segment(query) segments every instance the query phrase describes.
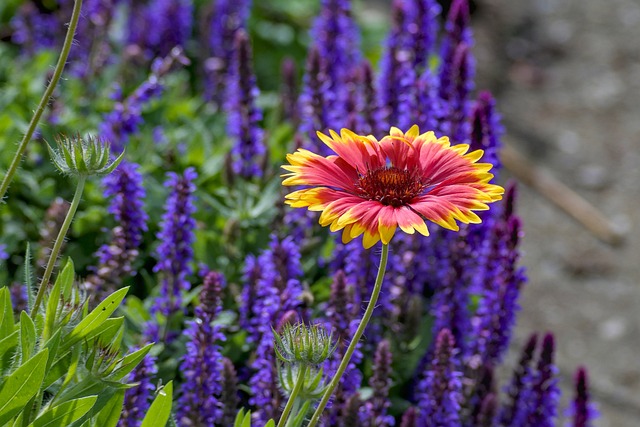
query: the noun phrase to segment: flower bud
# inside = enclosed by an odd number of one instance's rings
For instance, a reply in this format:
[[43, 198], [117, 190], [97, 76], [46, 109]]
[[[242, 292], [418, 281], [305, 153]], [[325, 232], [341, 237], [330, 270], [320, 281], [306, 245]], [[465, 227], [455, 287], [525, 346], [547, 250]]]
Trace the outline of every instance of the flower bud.
[[79, 177], [85, 177], [93, 175], [101, 176], [109, 174], [116, 168], [123, 158], [124, 151], [112, 162], [110, 158], [110, 144], [98, 138], [91, 136], [83, 137], [78, 135], [71, 137], [62, 136], [56, 138], [57, 150], [47, 144], [53, 163], [63, 174], [72, 175]]
[[298, 323], [294, 325], [285, 324], [279, 334], [274, 331], [275, 343], [275, 352], [279, 359], [286, 363], [298, 363], [310, 366], [317, 365], [325, 361], [331, 354], [336, 347], [332, 344], [332, 335], [328, 333], [321, 325], [317, 324], [307, 326], [303, 323]]

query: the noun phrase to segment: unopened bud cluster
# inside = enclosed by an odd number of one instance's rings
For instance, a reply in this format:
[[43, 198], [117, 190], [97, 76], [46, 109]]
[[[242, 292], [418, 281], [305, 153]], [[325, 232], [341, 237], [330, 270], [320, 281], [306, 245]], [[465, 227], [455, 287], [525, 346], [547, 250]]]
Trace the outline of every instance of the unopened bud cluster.
[[315, 366], [325, 361], [331, 354], [335, 348], [332, 342], [332, 335], [326, 331], [323, 327], [317, 324], [308, 326], [302, 323], [298, 323], [294, 325], [287, 324], [283, 327], [281, 333], [274, 333], [275, 339], [275, 352], [279, 359], [286, 363], [292, 363], [303, 364], [309, 366]]
[[57, 148], [55, 149], [48, 145], [48, 148], [54, 165], [64, 174], [80, 177], [85, 177], [94, 175], [101, 176], [111, 173], [118, 165], [123, 158], [124, 152], [119, 155], [115, 160], [111, 160], [110, 144], [98, 138], [91, 136], [84, 137], [78, 135], [70, 137], [64, 136], [56, 138]]

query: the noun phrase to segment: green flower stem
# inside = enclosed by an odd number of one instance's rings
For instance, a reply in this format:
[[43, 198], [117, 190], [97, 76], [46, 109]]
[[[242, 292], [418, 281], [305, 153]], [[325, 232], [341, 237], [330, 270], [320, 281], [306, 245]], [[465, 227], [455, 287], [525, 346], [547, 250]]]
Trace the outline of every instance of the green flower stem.
[[300, 407], [302, 406], [301, 403], [302, 402], [300, 398], [296, 398], [293, 405], [292, 413], [293, 415], [289, 417], [285, 426], [286, 427], [292, 427], [295, 425], [294, 422], [295, 418], [300, 414], [298, 414], [301, 408]]
[[305, 364], [301, 364], [296, 381], [295, 385], [291, 393], [281, 416], [277, 425], [277, 427], [284, 427], [288, 417], [294, 405], [296, 398], [300, 391], [305, 380], [305, 376], [307, 368]]
[[87, 176], [79, 176], [78, 182], [74, 196], [69, 210], [62, 225], [55, 242], [49, 259], [33, 306], [31, 311], [32, 317], [37, 313], [52, 273], [62, 245], [73, 218], [80, 202]]
[[82, 0], [75, 0], [75, 3], [63, 46], [52, 77], [39, 103], [29, 124], [28, 128], [21, 141], [7, 172], [0, 185], [0, 204], [3, 201], [7, 190], [16, 172], [25, 150], [33, 135], [44, 111], [60, 78], [68, 57], [72, 44], [80, 14], [82, 4]]
[[370, 319], [378, 299], [387, 265], [388, 255], [388, 245], [383, 244], [379, 267], [374, 287], [367, 307], [360, 323], [346, 351], [336, 372], [324, 394], [307, 427], [315, 427], [319, 421], [321, 415], [335, 389], [337, 386], [349, 363], [353, 353]]

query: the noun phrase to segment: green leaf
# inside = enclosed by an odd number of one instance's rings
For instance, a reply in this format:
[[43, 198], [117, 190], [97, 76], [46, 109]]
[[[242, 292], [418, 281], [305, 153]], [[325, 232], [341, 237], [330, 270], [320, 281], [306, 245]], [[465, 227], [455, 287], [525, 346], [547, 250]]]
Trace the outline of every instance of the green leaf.
[[48, 340], [53, 333], [54, 326], [57, 315], [58, 307], [60, 303], [61, 297], [61, 281], [57, 279], [54, 285], [49, 294], [45, 311], [45, 318], [43, 334], [43, 339]]
[[38, 392], [43, 381], [48, 354], [48, 350], [46, 348], [27, 361], [14, 372], [5, 379], [0, 387], [0, 425], [3, 425], [16, 415], [23, 410], [25, 404]]
[[103, 301], [75, 327], [67, 337], [65, 337], [64, 342], [61, 348], [62, 353], [66, 352], [70, 347], [82, 339], [86, 338], [89, 334], [102, 326], [109, 317], [118, 307], [124, 298], [129, 288], [125, 287], [115, 292], [109, 296]]
[[250, 427], [251, 423], [251, 412], [250, 410], [245, 413], [245, 412], [244, 408], [241, 408], [238, 413], [235, 419], [234, 423], [234, 427]]
[[65, 402], [46, 411], [41, 415], [32, 423], [27, 427], [46, 427], [67, 426], [71, 423], [77, 420], [87, 413], [93, 406], [96, 401], [97, 397], [95, 395], [72, 400]]
[[144, 347], [134, 352], [129, 354], [122, 358], [117, 367], [114, 371], [108, 378], [108, 380], [113, 381], [119, 381], [131, 372], [142, 360], [146, 356], [153, 346], [153, 344], [149, 344]]
[[292, 421], [291, 427], [302, 427], [303, 424], [306, 418], [307, 413], [309, 410], [311, 404], [311, 400], [306, 400], [302, 407], [301, 408], [298, 413]]
[[9, 287], [2, 287], [0, 290], [0, 337], [5, 337], [13, 333], [15, 329], [15, 326], [13, 318], [13, 309], [10, 296]]
[[265, 427], [276, 427], [276, 425], [273, 419], [270, 419], [265, 425]]
[[35, 349], [36, 341], [36, 331], [35, 324], [26, 312], [22, 311], [20, 315], [20, 339], [22, 356], [21, 360], [25, 361], [29, 359], [32, 355]]
[[102, 327], [95, 330], [84, 339], [89, 342], [95, 338], [99, 339], [99, 342], [103, 344], [111, 344], [114, 350], [118, 350], [122, 336], [124, 327], [124, 317], [118, 317], [114, 318], [109, 318], [105, 320]]
[[118, 390], [100, 411], [97, 416], [96, 425], [102, 427], [116, 427], [121, 415], [125, 394], [125, 390]]
[[11, 355], [14, 353], [9, 351], [14, 349], [13, 348], [17, 346], [19, 341], [19, 332], [20, 331], [17, 330], [0, 340], [0, 373], [5, 369], [5, 367], [11, 365]]
[[143, 420], [140, 427], [164, 427], [169, 419], [171, 413], [172, 401], [172, 394], [173, 388], [172, 381], [169, 381], [166, 386], [159, 390], [155, 398]]

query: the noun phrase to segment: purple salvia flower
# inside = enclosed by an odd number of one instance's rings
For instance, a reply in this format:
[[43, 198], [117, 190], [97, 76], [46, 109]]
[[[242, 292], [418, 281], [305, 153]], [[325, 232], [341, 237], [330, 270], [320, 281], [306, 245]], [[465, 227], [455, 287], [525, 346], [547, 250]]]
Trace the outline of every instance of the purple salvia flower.
[[224, 389], [221, 378], [224, 369], [220, 345], [224, 338], [219, 326], [211, 325], [221, 310], [221, 296], [224, 278], [221, 274], [211, 270], [205, 277], [200, 296], [200, 303], [195, 310], [195, 319], [189, 323], [184, 333], [188, 340], [186, 347], [187, 351], [180, 366], [180, 370], [185, 378], [181, 386], [181, 394], [178, 400], [177, 420], [180, 426], [211, 426], [222, 419], [224, 413], [221, 403], [218, 399]]
[[308, 53], [302, 91], [299, 98], [300, 122], [299, 131], [308, 141], [309, 147], [324, 155], [328, 155], [331, 151], [326, 145], [321, 143], [316, 136], [316, 131], [325, 131], [327, 127], [331, 125], [331, 106], [335, 104], [335, 95], [330, 89], [330, 82], [327, 72], [327, 62], [326, 58], [322, 57], [317, 47], [311, 47]]
[[441, 49], [441, 65], [439, 71], [439, 81], [438, 96], [442, 103], [442, 108], [439, 128], [440, 132], [450, 136], [454, 143], [467, 143], [469, 131], [468, 116], [470, 107], [468, 97], [473, 88], [474, 64], [470, 49], [473, 45], [473, 39], [470, 24], [470, 17], [468, 0], [453, 0], [448, 14]]
[[473, 256], [470, 245], [467, 243], [465, 229], [461, 229], [459, 233], [441, 243], [447, 245], [448, 255], [440, 269], [440, 283], [436, 289], [431, 303], [431, 312], [434, 317], [433, 331], [435, 335], [441, 330], [446, 328], [453, 336], [457, 347], [461, 351], [463, 359], [467, 354], [468, 337], [471, 326], [470, 314], [468, 307], [470, 302], [469, 289], [469, 284], [474, 273], [472, 266]]
[[470, 146], [470, 152], [479, 149], [484, 149], [483, 162], [491, 163], [494, 167], [491, 171], [496, 171], [501, 168], [501, 164], [498, 153], [502, 146], [500, 139], [505, 130], [500, 121], [500, 116], [495, 107], [495, 100], [489, 91], [481, 91], [476, 102], [474, 104], [471, 116], [472, 128]]
[[411, 108], [413, 104], [412, 99], [414, 95], [412, 88], [416, 80], [410, 34], [406, 30], [409, 11], [408, 6], [403, 0], [394, 0], [393, 5], [393, 23], [386, 44], [386, 49], [380, 67], [379, 86], [380, 102], [386, 109], [386, 124], [405, 129], [411, 125], [412, 115]]
[[522, 402], [523, 395], [526, 394], [526, 390], [529, 385], [525, 383], [531, 378], [532, 363], [538, 340], [537, 334], [532, 334], [525, 345], [522, 352], [519, 362], [514, 371], [513, 377], [510, 383], [505, 389], [508, 399], [507, 403], [503, 407], [500, 414], [500, 421], [499, 425], [506, 427], [512, 426], [516, 427], [514, 420], [519, 409], [525, 405]]
[[355, 66], [359, 64], [361, 57], [359, 46], [360, 39], [355, 22], [352, 17], [350, 0], [321, 0], [321, 9], [313, 24], [311, 31], [311, 38], [313, 42], [313, 46], [317, 48], [321, 57], [326, 58], [329, 78], [332, 83], [330, 88], [337, 93], [341, 86], [349, 77]]
[[477, 422], [473, 426], [482, 427], [493, 427], [495, 424], [495, 418], [498, 404], [496, 395], [493, 393], [488, 393], [484, 398], [481, 403], [480, 410], [477, 418]]
[[341, 409], [338, 420], [328, 425], [342, 427], [366, 427], [367, 425], [366, 412], [363, 407], [362, 401], [358, 392], [354, 392], [347, 400]]
[[587, 370], [583, 367], [579, 367], [576, 372], [574, 381], [575, 387], [575, 394], [568, 411], [568, 416], [571, 417], [571, 421], [565, 425], [568, 427], [593, 427], [593, 420], [598, 416], [598, 412], [591, 400], [589, 390]]
[[412, 100], [414, 103], [412, 110], [413, 122], [418, 125], [420, 129], [439, 130], [438, 118], [444, 115], [442, 103], [437, 96], [437, 82], [435, 76], [429, 68], [426, 68], [420, 75], [415, 82], [415, 87], [413, 88], [415, 95]]
[[298, 97], [297, 92], [297, 78], [295, 61], [291, 58], [285, 58], [282, 63], [281, 70], [282, 77], [281, 90], [281, 100], [284, 119], [293, 124], [297, 127], [299, 117], [297, 109], [297, 101]]
[[146, 58], [151, 58], [158, 55], [162, 56], [166, 55], [177, 46], [184, 47], [191, 33], [193, 24], [193, 5], [192, 0], [155, 0], [144, 4], [133, 1], [127, 27], [129, 31], [127, 37], [129, 45], [134, 45], [143, 53]]
[[165, 57], [154, 60], [151, 66], [151, 72], [148, 78], [130, 94], [127, 98], [123, 98], [121, 88], [116, 86], [112, 97], [116, 102], [112, 111], [103, 117], [103, 121], [99, 126], [99, 131], [102, 137], [110, 142], [113, 150], [120, 151], [124, 148], [130, 137], [138, 133], [140, 125], [143, 123], [142, 110], [151, 100], [160, 96], [164, 89], [162, 82], [162, 77], [172, 70], [176, 64], [189, 65], [189, 60], [184, 56], [183, 51], [180, 47], [176, 47]]
[[150, 404], [151, 393], [155, 390], [152, 380], [157, 372], [156, 358], [147, 354], [139, 365], [133, 370], [129, 376], [129, 383], [137, 383], [137, 385], [126, 390], [122, 414], [118, 423], [118, 427], [137, 427], [141, 425], [142, 420], [148, 411]]
[[227, 131], [233, 140], [232, 157], [233, 172], [247, 179], [261, 177], [263, 173], [261, 165], [266, 152], [263, 131], [259, 124], [262, 119], [262, 111], [256, 106], [256, 100], [259, 94], [252, 68], [251, 52], [249, 39], [244, 31], [238, 31], [235, 40], [235, 49], [227, 80], [226, 103], [225, 107], [227, 114]]
[[365, 126], [360, 132], [364, 134], [371, 134], [378, 138], [387, 130], [382, 127], [384, 120], [384, 111], [379, 102], [379, 96], [374, 74], [371, 65], [368, 61], [363, 61], [361, 66], [362, 80], [363, 102], [361, 114]]
[[229, 426], [233, 425], [237, 414], [240, 401], [238, 394], [238, 379], [236, 371], [232, 361], [226, 357], [222, 359], [223, 368], [222, 373], [222, 389], [219, 400], [223, 410], [222, 418], [221, 418], [218, 425], [225, 426]]
[[194, 168], [187, 168], [182, 176], [172, 172], [168, 173], [164, 185], [171, 190], [170, 194], [165, 205], [165, 210], [157, 237], [160, 242], [156, 252], [158, 261], [153, 271], [162, 274], [160, 296], [153, 307], [153, 311], [158, 311], [166, 316], [173, 312], [181, 310], [182, 293], [191, 287], [187, 278], [192, 272], [191, 262], [193, 258], [194, 229], [196, 225], [193, 215], [196, 211], [193, 193], [195, 189], [194, 181], [198, 176]]
[[432, 362], [425, 373], [424, 378], [418, 386], [419, 408], [420, 412], [418, 424], [425, 427], [457, 427], [461, 426], [460, 414], [462, 395], [462, 384], [455, 347], [454, 337], [448, 329], [443, 329], [438, 333]]
[[245, 260], [243, 273], [243, 284], [242, 291], [238, 305], [239, 309], [239, 321], [240, 327], [248, 332], [250, 341], [257, 341], [259, 336], [258, 329], [258, 319], [254, 315], [254, 307], [257, 302], [258, 294], [258, 282], [261, 276], [261, 267], [255, 256], [249, 254]]
[[108, 210], [108, 212], [113, 215], [115, 220], [123, 229], [127, 244], [127, 248], [138, 248], [142, 240], [142, 236], [143, 232], [147, 231], [147, 224], [148, 216], [144, 209], [144, 204], [143, 200], [146, 196], [146, 192], [143, 186], [143, 178], [139, 170], [140, 166], [135, 163], [131, 163], [124, 161], [118, 167], [114, 173], [108, 175], [103, 178], [103, 184], [105, 188], [104, 197], [111, 200]]
[[400, 427], [418, 427], [418, 412], [416, 408], [411, 405], [404, 413], [401, 420]]
[[279, 412], [282, 398], [277, 383], [276, 361], [273, 346], [272, 328], [279, 324], [283, 317], [290, 317], [289, 311], [299, 309], [301, 304], [302, 288], [299, 279], [302, 275], [299, 249], [291, 237], [280, 240], [273, 236], [269, 249], [262, 253], [258, 259], [258, 263], [260, 267], [260, 277], [257, 281], [256, 298], [251, 308], [253, 330], [250, 331], [252, 341], [258, 342], [255, 359], [252, 365], [255, 373], [250, 380], [250, 385], [254, 393], [249, 402], [258, 409], [254, 414], [255, 420], [264, 424], [271, 418], [275, 419]]
[[559, 402], [560, 392], [557, 382], [557, 368], [553, 362], [553, 358], [555, 349], [555, 340], [553, 334], [547, 333], [544, 337], [536, 374], [533, 384], [530, 406], [528, 417], [525, 425], [544, 427], [554, 427], [554, 419], [557, 414], [557, 406]]
[[[326, 311], [329, 322], [329, 328], [334, 335], [337, 344], [334, 352], [324, 366], [325, 371], [329, 375], [335, 372], [358, 325], [358, 321], [355, 318], [357, 311], [353, 303], [354, 299], [355, 288], [347, 282], [346, 276], [342, 270], [338, 270], [334, 275], [329, 300]], [[328, 425], [335, 425], [342, 418], [342, 414], [347, 408], [349, 399], [355, 395], [360, 387], [362, 380], [362, 374], [356, 365], [362, 360], [361, 344], [359, 342], [334, 394], [331, 405], [325, 412], [325, 418]]]
[[13, 311], [15, 313], [19, 313], [24, 310], [24, 311], [28, 311], [28, 301], [29, 297], [28, 292], [27, 285], [17, 282], [10, 285], [10, 295]]
[[411, 43], [413, 54], [413, 64], [417, 71], [421, 72], [428, 67], [429, 56], [432, 52], [436, 39], [438, 27], [438, 17], [441, 11], [440, 5], [435, 0], [409, 0], [412, 21], [408, 22], [407, 29], [411, 36]]
[[210, 21], [206, 33], [207, 34], [210, 57], [205, 61], [206, 75], [206, 99], [212, 99], [218, 103], [222, 103], [225, 94], [226, 80], [235, 50], [234, 43], [238, 31], [246, 28], [251, 5], [251, 0], [218, 0], [213, 3]]
[[392, 383], [391, 378], [392, 369], [391, 365], [392, 361], [392, 356], [389, 341], [383, 340], [379, 342], [374, 356], [373, 373], [369, 381], [369, 384], [373, 391], [372, 397], [366, 404], [366, 411], [369, 418], [367, 423], [372, 427], [380, 427], [395, 426], [395, 421], [393, 417], [386, 412], [391, 404], [389, 400], [389, 391]]
[[24, 2], [13, 17], [10, 23], [12, 30], [12, 42], [21, 46], [23, 52], [32, 54], [42, 49], [57, 48], [64, 36], [65, 28], [63, 23], [59, 18], [57, 14], [51, 11], [40, 11], [34, 2]]
[[482, 295], [477, 311], [472, 321], [474, 328], [472, 348], [471, 352], [479, 358], [478, 362], [496, 365], [500, 362], [504, 353], [508, 347], [512, 330], [515, 324], [515, 315], [519, 307], [517, 301], [520, 291], [526, 280], [523, 268], [517, 266], [519, 256], [518, 245], [522, 237], [521, 224], [519, 218], [513, 214], [513, 208], [515, 196], [515, 185], [507, 187], [504, 205], [504, 213], [498, 217], [494, 217], [488, 222], [491, 226], [486, 237], [478, 251], [484, 268], [476, 272], [476, 279], [480, 281], [480, 287]]
[[348, 95], [347, 87], [361, 59], [359, 47], [359, 36], [356, 25], [351, 15], [351, 0], [321, 0], [321, 9], [313, 24], [310, 35], [313, 42], [313, 48], [318, 50], [319, 55], [323, 58], [326, 64], [327, 82], [325, 97], [329, 102], [325, 104], [330, 114], [330, 122], [322, 127], [314, 130], [322, 130], [329, 124], [334, 128], [340, 128], [346, 126]]

